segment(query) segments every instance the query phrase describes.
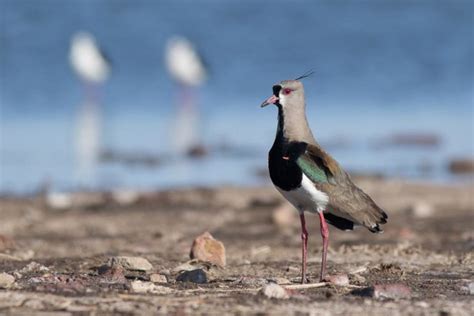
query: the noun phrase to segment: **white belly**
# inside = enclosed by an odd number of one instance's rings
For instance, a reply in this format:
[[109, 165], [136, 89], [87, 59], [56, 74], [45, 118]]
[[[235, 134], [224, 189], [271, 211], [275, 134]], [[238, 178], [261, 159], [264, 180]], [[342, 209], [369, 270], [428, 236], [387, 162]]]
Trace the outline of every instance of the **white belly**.
[[323, 192], [318, 190], [312, 182], [307, 176], [303, 174], [301, 186], [297, 189], [290, 191], [283, 191], [277, 187], [278, 191], [300, 212], [308, 211], [311, 212], [321, 212], [325, 210], [329, 200], [328, 196]]

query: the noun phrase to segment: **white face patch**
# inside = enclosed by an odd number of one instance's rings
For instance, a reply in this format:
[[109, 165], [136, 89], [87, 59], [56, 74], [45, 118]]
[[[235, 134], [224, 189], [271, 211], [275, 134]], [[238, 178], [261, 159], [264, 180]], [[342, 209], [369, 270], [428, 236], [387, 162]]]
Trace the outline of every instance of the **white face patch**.
[[286, 103], [286, 101], [287, 95], [284, 95], [282, 92], [282, 91], [284, 89], [280, 90], [278, 98], [279, 100], [280, 105], [282, 105], [284, 107]]
[[307, 176], [303, 174], [302, 182], [300, 187], [294, 190], [290, 191], [283, 191], [277, 187], [278, 191], [296, 208], [301, 212], [307, 211], [312, 212], [324, 212], [329, 201], [328, 195], [323, 192], [318, 190], [313, 183]]

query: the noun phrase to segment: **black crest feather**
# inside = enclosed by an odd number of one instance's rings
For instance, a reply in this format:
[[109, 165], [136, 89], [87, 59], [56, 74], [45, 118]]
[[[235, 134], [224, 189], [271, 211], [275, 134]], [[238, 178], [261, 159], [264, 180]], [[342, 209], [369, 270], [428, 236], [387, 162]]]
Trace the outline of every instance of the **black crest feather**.
[[302, 75], [295, 79], [296, 80], [300, 80], [308, 77], [312, 75], [312, 73], [313, 75], [315, 71], [314, 70], [310, 70], [308, 71]]

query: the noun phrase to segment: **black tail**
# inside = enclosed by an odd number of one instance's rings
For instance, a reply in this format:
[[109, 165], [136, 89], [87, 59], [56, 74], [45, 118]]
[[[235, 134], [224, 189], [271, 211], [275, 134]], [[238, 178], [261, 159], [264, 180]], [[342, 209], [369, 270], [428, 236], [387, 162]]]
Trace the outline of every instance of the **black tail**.
[[330, 213], [324, 213], [324, 216], [327, 222], [337, 228], [343, 230], [353, 230], [354, 226], [354, 222], [353, 222], [349, 220], [335, 215]]

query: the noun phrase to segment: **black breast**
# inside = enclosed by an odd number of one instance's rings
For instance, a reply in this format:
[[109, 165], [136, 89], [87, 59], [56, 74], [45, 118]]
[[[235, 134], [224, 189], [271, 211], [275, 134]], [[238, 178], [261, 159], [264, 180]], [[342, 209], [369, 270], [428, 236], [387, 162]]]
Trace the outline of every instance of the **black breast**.
[[271, 149], [269, 153], [269, 171], [271, 179], [274, 185], [285, 191], [290, 191], [300, 187], [302, 179], [302, 172], [295, 162], [283, 159], [283, 158], [287, 153], [285, 149], [283, 144], [279, 144], [275, 143]]

